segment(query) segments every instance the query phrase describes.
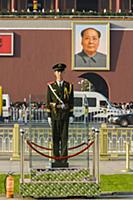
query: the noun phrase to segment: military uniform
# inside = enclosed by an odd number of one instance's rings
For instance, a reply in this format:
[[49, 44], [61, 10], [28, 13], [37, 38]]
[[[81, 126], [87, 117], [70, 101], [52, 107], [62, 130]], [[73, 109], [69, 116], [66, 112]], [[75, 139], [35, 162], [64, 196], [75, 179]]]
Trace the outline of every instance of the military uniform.
[[[62, 82], [62, 86], [59, 86], [56, 80], [55, 82], [48, 83], [47, 98], [47, 105], [48, 117], [50, 117], [52, 121], [52, 128], [53, 146], [53, 155], [56, 156], [67, 156], [68, 154], [67, 144], [68, 140], [68, 133], [69, 117], [72, 116], [73, 116], [73, 85], [63, 80]], [[59, 67], [57, 64], [57, 69], [53, 67], [54, 70], [56, 71], [61, 70], [63, 71], [64, 69], [63, 64], [59, 64]], [[63, 162], [67, 162], [67, 159], [65, 159], [61, 161]]]

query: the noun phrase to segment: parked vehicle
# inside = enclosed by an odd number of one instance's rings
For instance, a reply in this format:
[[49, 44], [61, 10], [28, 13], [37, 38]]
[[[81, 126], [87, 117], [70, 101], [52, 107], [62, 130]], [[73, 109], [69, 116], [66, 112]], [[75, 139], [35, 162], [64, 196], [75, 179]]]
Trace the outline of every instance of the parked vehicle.
[[10, 105], [10, 99], [9, 94], [2, 94], [2, 102], [3, 100], [2, 107], [2, 117], [7, 119], [11, 116]]
[[113, 116], [109, 119], [109, 123], [114, 124], [115, 124], [119, 125], [123, 127], [127, 127], [129, 125], [133, 125], [133, 113], [127, 113], [129, 114], [125, 114]]
[[122, 112], [122, 110], [112, 106], [108, 99], [103, 95], [97, 92], [81, 91], [74, 91], [74, 114], [75, 118], [79, 118], [83, 119], [85, 115], [85, 108], [88, 108], [88, 112], [90, 117], [94, 119], [102, 118], [107, 119], [112, 116], [117, 115]]

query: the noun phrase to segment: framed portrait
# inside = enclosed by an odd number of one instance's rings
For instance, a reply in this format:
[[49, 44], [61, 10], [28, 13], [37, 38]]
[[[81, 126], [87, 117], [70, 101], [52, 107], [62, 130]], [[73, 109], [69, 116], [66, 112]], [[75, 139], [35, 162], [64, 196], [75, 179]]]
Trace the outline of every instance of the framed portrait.
[[0, 56], [13, 56], [14, 52], [14, 34], [12, 33], [0, 33]]
[[72, 69], [75, 70], [110, 70], [110, 24], [107, 22], [73, 22], [72, 25]]

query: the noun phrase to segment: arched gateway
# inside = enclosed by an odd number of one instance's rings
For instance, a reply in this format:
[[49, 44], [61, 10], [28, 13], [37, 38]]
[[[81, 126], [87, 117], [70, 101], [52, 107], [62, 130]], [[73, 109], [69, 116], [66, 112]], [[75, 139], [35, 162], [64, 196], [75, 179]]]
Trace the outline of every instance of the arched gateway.
[[109, 98], [109, 89], [107, 84], [105, 80], [99, 75], [95, 73], [85, 73], [81, 75], [78, 77], [89, 80], [92, 84], [95, 89], [95, 91], [100, 93], [104, 95], [105, 97]]

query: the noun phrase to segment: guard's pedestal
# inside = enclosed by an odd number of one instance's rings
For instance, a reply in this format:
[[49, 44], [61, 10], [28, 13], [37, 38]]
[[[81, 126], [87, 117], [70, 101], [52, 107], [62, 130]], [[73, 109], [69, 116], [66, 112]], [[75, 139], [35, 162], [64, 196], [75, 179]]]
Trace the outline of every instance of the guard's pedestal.
[[52, 169], [36, 170], [32, 170], [32, 173], [29, 179], [24, 179], [22, 184], [22, 182], [21, 181], [20, 188], [20, 192], [23, 197], [31, 197], [37, 199], [67, 199], [73, 197], [73, 199], [77, 199], [85, 197], [84, 199], [91, 197], [91, 198], [98, 197], [100, 194], [100, 188], [99, 184], [96, 183], [96, 179], [91, 176], [88, 170], [89, 169], [77, 168], [54, 168]]
[[54, 162], [52, 163], [51, 164], [51, 168], [68, 168], [69, 167], [69, 163], [68, 162], [62, 163], [64, 162]]

